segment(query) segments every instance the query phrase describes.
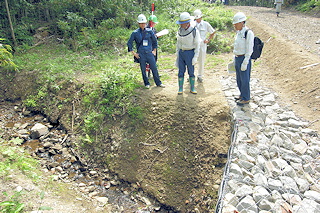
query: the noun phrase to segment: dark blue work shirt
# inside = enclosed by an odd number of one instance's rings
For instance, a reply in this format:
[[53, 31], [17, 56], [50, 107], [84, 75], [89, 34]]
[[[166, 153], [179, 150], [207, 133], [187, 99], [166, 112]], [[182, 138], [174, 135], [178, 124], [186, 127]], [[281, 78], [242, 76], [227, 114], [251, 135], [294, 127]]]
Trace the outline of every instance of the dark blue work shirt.
[[128, 52], [131, 52], [133, 49], [133, 41], [135, 41], [136, 46], [138, 54], [139, 53], [147, 53], [152, 52], [153, 49], [157, 48], [158, 42], [157, 44], [157, 40], [152, 30], [150, 29], [146, 29], [142, 31], [142, 29], [140, 28], [134, 31], [133, 31], [127, 43], [128, 48]]

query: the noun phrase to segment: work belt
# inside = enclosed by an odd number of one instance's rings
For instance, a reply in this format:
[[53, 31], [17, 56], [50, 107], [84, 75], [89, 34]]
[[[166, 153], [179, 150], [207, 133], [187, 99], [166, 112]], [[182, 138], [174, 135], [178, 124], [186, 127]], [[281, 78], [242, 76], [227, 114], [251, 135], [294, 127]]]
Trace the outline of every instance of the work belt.
[[195, 49], [185, 49], [187, 50], [180, 49], [181, 52], [188, 51], [193, 51]]

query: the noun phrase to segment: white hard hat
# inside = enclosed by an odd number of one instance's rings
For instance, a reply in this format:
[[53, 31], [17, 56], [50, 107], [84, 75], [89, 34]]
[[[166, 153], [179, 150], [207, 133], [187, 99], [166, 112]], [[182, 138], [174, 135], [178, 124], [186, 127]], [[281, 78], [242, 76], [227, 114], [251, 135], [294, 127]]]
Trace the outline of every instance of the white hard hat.
[[140, 14], [137, 19], [137, 22], [140, 23], [147, 23], [147, 20], [145, 15], [141, 14]]
[[233, 18], [233, 22], [232, 23], [234, 24], [242, 22], [246, 20], [247, 18], [244, 13], [240, 12], [239, 12], [235, 14]]
[[190, 22], [191, 17], [189, 13], [188, 12], [184, 12], [180, 14], [180, 17], [178, 21], [175, 22], [178, 24], [182, 24]]
[[202, 17], [202, 13], [201, 10], [197, 9], [194, 11], [194, 19], [198, 19]]

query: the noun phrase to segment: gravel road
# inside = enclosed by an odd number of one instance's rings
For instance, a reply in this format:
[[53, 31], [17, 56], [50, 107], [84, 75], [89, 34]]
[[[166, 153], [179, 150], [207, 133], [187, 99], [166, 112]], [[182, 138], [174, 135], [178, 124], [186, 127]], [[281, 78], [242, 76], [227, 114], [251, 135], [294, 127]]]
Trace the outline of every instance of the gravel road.
[[288, 39], [298, 44], [303, 47], [310, 52], [320, 56], [320, 44], [315, 43], [320, 40], [320, 18], [315, 16], [305, 15], [296, 11], [290, 11], [286, 9], [282, 9], [279, 17], [277, 17], [274, 8], [255, 7], [243, 6], [230, 6], [230, 8], [239, 11], [244, 12], [248, 17], [250, 21], [250, 17], [257, 19], [258, 21], [268, 25], [273, 28], [281, 34], [282, 34], [284, 38]]

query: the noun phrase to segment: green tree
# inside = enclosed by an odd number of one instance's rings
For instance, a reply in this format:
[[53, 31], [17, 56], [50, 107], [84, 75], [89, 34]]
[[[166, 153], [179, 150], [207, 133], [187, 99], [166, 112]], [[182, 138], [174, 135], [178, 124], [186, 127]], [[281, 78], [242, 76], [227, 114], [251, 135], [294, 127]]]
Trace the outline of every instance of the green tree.
[[12, 23], [11, 18], [9, 7], [8, 2], [9, 1], [5, 0], [5, 2], [7, 13], [9, 23], [12, 37], [14, 42], [14, 46], [16, 46], [16, 40], [14, 31]]

